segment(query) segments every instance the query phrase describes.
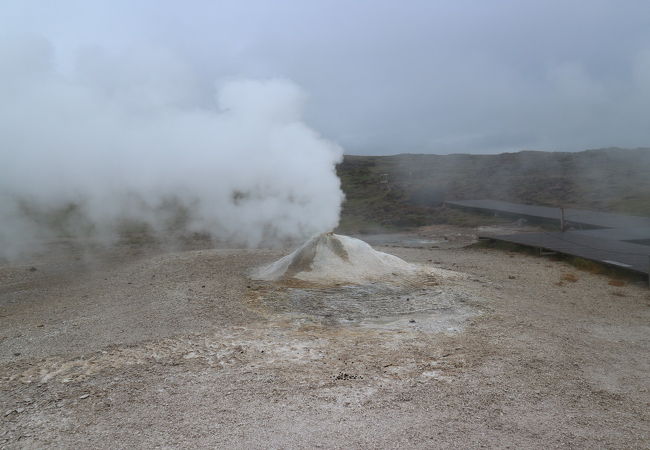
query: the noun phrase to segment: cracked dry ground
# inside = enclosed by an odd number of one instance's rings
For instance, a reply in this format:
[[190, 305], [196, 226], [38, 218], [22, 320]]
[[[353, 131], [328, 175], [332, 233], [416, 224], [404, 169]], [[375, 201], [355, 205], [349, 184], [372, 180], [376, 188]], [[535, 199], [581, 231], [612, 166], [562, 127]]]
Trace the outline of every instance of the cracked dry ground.
[[[107, 448], [170, 447], [287, 448], [325, 447], [516, 448], [645, 448], [649, 443], [650, 294], [642, 285], [609, 286], [607, 277], [581, 272], [561, 262], [495, 250], [460, 248], [396, 248], [383, 249], [410, 261], [458, 271], [468, 275], [419, 288], [418, 294], [403, 291], [377, 302], [383, 308], [378, 314], [360, 304], [379, 295], [375, 289], [355, 298], [350, 291], [333, 294], [249, 282], [247, 270], [278, 258], [283, 252], [267, 250], [200, 250], [165, 252], [143, 248], [119, 247], [95, 259], [47, 257], [0, 267], [0, 398], [1, 410], [0, 446], [11, 448]], [[418, 304], [411, 309], [403, 307], [405, 296]], [[571, 272], [577, 281], [562, 281]]]

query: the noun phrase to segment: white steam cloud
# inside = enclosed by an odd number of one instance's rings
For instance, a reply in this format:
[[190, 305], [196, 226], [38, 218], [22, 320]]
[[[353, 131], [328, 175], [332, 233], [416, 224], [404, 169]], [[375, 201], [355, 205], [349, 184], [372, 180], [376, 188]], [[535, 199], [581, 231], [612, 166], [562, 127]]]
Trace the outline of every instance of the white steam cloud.
[[109, 241], [115, 238], [125, 223], [145, 223], [151, 232], [206, 232], [215, 237], [253, 246], [272, 241], [304, 237], [336, 227], [343, 197], [335, 170], [343, 149], [321, 137], [301, 120], [304, 93], [289, 80], [235, 80], [219, 85], [214, 99], [203, 99], [190, 70], [165, 52], [151, 51], [112, 56], [97, 49], [79, 54], [72, 76], [57, 70], [50, 43], [41, 39], [24, 39], [0, 46], [0, 257], [11, 257], [29, 250], [36, 242], [63, 235], [89, 236]]

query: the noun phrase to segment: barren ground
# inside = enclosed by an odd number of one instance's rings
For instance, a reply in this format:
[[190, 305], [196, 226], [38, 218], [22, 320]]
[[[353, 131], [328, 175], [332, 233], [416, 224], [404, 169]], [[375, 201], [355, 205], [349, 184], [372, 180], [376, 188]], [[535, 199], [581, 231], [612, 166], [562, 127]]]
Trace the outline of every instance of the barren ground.
[[639, 282], [612, 287], [607, 277], [579, 271], [561, 261], [498, 250], [461, 248], [472, 240], [472, 230], [439, 226], [421, 230], [419, 235], [367, 236], [375, 247], [414, 262], [465, 273], [460, 278], [431, 280], [400, 286], [376, 284], [360, 287], [281, 286], [247, 280], [247, 271], [287, 253], [279, 250], [208, 249], [197, 243], [185, 250], [165, 251], [144, 246], [121, 246], [91, 258], [73, 247], [63, 256], [52, 253], [18, 264], [0, 264], [0, 445], [9, 448], [65, 447], [69, 448], [208, 447], [241, 448], [347, 448], [352, 447], [407, 448], [650, 448], [650, 290]]

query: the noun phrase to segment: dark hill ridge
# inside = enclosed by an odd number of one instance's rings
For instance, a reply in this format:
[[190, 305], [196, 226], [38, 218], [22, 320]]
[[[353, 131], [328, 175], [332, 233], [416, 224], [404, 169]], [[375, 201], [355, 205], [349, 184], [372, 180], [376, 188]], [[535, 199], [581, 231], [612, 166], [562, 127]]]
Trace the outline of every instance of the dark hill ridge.
[[343, 211], [342, 227], [354, 229], [373, 224], [384, 226], [409, 226], [457, 221], [455, 214], [440, 207], [443, 201], [488, 198], [519, 203], [569, 207], [650, 216], [650, 148], [628, 149], [608, 148], [571, 153], [531, 151], [493, 155], [426, 155], [404, 154], [392, 156], [346, 156], [338, 169], [347, 198]]

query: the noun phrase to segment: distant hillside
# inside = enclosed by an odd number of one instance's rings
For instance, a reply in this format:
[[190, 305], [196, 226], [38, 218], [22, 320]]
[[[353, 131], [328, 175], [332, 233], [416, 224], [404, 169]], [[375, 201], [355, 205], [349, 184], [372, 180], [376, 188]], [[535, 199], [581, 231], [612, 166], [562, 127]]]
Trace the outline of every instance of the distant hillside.
[[439, 207], [446, 200], [474, 199], [489, 198], [515, 202], [553, 206], [563, 206], [650, 216], [650, 149], [630, 149], [609, 148], [572, 153], [528, 151], [495, 155], [418, 155], [406, 154], [391, 156], [347, 156], [337, 168], [347, 200], [343, 207], [342, 229], [356, 230], [374, 226], [387, 227], [412, 226], [434, 223], [461, 222], [465, 219], [458, 214]]

